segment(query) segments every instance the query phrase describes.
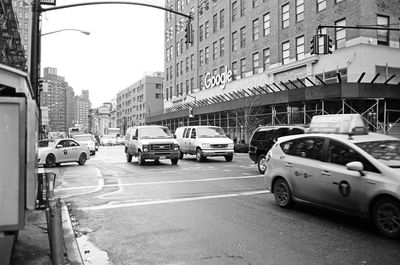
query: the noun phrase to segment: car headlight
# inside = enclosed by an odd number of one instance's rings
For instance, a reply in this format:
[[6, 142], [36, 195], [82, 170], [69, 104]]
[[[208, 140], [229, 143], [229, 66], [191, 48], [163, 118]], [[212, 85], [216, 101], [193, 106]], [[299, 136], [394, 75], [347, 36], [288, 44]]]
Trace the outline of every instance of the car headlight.
[[149, 146], [147, 145], [143, 145], [143, 152], [148, 152], [149, 150]]
[[180, 146], [176, 144], [174, 146], [174, 150], [177, 151], [181, 148], [178, 147]]
[[229, 143], [228, 146], [228, 148], [234, 148], [234, 144], [233, 143]]
[[212, 146], [208, 143], [203, 143], [202, 146], [202, 148], [209, 148]]

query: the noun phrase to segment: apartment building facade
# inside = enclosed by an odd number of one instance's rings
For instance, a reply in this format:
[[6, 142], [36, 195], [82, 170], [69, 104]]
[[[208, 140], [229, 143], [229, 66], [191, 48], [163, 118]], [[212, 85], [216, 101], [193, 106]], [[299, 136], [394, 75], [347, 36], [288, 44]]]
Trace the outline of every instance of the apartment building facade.
[[[185, 44], [185, 27], [187, 19], [171, 13], [167, 14], [165, 20], [165, 69], [164, 98], [165, 114], [146, 120], [150, 123], [170, 123], [173, 128], [179, 123], [188, 123], [188, 112], [194, 112], [197, 121], [200, 116], [218, 112], [221, 108], [210, 108], [211, 105], [221, 104], [228, 105], [225, 101], [231, 101], [230, 109], [234, 109], [238, 100], [267, 93], [278, 95], [288, 94], [287, 90], [311, 87], [333, 83], [357, 83], [362, 75], [361, 82], [383, 83], [393, 76], [386, 84], [397, 84], [400, 80], [400, 67], [399, 30], [384, 30], [384, 28], [399, 28], [400, 8], [396, 1], [386, 0], [282, 0], [275, 1], [265, 0], [233, 0], [229, 1], [215, 0], [167, 0], [165, 5], [180, 12], [193, 14], [193, 44]], [[310, 42], [315, 34], [328, 34], [333, 41], [332, 54], [325, 55], [311, 54]], [[378, 30], [338, 28], [342, 26], [363, 26], [373, 25], [383, 28]], [[256, 105], [284, 103], [276, 100], [269, 99]], [[324, 26], [336, 26], [336, 28], [324, 27], [317, 31], [319, 25]], [[324, 47], [321, 37], [320, 50]], [[199, 110], [207, 104], [207, 109]]]

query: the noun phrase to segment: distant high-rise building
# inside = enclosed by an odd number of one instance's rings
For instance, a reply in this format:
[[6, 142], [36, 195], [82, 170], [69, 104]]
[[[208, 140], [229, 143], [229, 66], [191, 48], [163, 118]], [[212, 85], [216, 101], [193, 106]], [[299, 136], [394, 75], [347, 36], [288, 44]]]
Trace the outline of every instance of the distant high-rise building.
[[61, 131], [66, 132], [69, 126], [67, 123], [67, 115], [70, 111], [70, 107], [67, 103], [67, 90], [69, 95], [71, 93], [71, 89], [66, 81], [64, 77], [57, 75], [57, 69], [55, 68], [48, 67], [44, 69], [43, 79], [43, 91], [41, 92], [40, 101], [41, 99], [40, 106], [48, 108], [48, 114], [49, 122], [47, 131]]
[[126, 127], [136, 125], [145, 125], [145, 117], [150, 116], [156, 113], [161, 113], [163, 109], [163, 99], [162, 95], [164, 78], [164, 74], [161, 71], [147, 76], [121, 91], [117, 95], [117, 105], [116, 109], [117, 113], [117, 127], [122, 128], [123, 134]]
[[80, 96], [76, 96], [75, 99], [75, 123], [78, 124], [82, 125], [84, 127], [85, 131], [88, 131], [88, 127], [89, 123], [88, 119], [89, 113], [90, 108], [91, 110], [91, 103], [89, 99], [89, 91], [87, 90], [82, 90], [82, 94]]

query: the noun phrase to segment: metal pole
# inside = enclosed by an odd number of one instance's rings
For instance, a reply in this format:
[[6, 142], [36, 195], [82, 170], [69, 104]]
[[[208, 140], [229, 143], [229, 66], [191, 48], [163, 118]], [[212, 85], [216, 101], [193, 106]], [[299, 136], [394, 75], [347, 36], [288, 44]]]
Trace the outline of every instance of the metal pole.
[[52, 265], [64, 265], [64, 240], [62, 227], [61, 208], [61, 203], [60, 198], [52, 198], [49, 202], [49, 215], [50, 219], [49, 226], [50, 245]]

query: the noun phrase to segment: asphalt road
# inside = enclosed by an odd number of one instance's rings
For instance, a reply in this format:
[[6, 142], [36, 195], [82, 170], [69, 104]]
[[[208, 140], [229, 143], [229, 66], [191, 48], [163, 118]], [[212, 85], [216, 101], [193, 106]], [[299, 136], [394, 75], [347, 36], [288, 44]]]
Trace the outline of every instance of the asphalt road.
[[135, 157], [131, 163], [126, 162], [122, 146], [103, 147], [82, 167], [73, 162], [51, 170], [57, 174], [57, 185], [56, 194], [70, 204], [71, 213], [77, 220], [77, 229], [86, 235], [79, 239], [81, 251], [88, 264], [133, 264], [146, 265], [161, 264], [165, 265], [258, 264], [264, 265], [281, 264], [289, 265], [296, 264], [400, 264], [400, 239], [392, 240], [382, 237], [364, 220], [307, 205], [298, 205], [292, 210], [281, 209], [275, 203], [273, 196], [265, 190], [263, 178], [246, 154], [236, 154], [232, 162], [226, 162], [224, 158], [211, 158], [201, 163], [195, 161], [195, 156], [186, 156], [176, 165], [171, 165], [170, 160], [163, 160], [158, 164], [149, 161], [146, 166], [139, 166]]

